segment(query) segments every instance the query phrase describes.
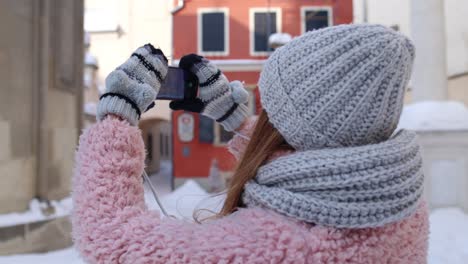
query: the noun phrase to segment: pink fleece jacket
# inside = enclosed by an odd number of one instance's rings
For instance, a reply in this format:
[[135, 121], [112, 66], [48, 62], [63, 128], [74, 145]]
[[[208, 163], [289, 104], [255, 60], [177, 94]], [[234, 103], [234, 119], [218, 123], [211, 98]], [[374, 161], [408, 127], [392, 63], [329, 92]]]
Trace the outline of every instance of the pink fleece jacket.
[[74, 211], [72, 215], [73, 235], [76, 246], [85, 260], [90, 263], [304, 263], [426, 263], [428, 228], [428, 216], [426, 207], [423, 203], [415, 214], [403, 221], [372, 229], [336, 229], [304, 223], [269, 210], [258, 208], [241, 209], [230, 216], [200, 224], [175, 219], [161, 218], [159, 214], [148, 210], [144, 203], [141, 173], [144, 166], [145, 150], [139, 129], [113, 117], [109, 117], [103, 121], [92, 126], [81, 136], [73, 182]]

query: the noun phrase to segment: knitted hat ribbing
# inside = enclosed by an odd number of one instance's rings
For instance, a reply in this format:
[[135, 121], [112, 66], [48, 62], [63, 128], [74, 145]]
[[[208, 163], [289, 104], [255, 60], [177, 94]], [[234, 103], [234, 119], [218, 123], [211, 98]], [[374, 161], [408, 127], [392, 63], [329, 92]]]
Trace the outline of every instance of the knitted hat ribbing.
[[266, 111], [271, 122], [279, 131], [290, 145], [299, 150], [304, 150], [325, 147], [356, 146], [380, 142], [389, 138], [396, 128], [401, 112], [405, 88], [408, 82], [414, 57], [414, 47], [409, 39], [391, 29], [377, 25], [341, 25], [310, 32], [296, 38], [274, 52], [266, 62], [259, 81], [259, 85], [262, 105]]

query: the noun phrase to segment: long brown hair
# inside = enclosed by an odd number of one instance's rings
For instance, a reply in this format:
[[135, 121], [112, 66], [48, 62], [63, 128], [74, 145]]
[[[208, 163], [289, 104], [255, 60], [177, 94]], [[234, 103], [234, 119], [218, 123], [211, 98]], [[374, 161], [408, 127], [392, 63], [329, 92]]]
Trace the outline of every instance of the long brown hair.
[[219, 217], [228, 215], [234, 212], [237, 208], [245, 206], [242, 203], [241, 197], [245, 184], [256, 176], [258, 168], [264, 164], [272, 154], [279, 150], [292, 150], [293, 148], [288, 144], [286, 142], [280, 133], [271, 124], [265, 111], [263, 109], [257, 121], [251, 138], [241, 158], [238, 163], [227, 191], [227, 196], [221, 211], [217, 216]]

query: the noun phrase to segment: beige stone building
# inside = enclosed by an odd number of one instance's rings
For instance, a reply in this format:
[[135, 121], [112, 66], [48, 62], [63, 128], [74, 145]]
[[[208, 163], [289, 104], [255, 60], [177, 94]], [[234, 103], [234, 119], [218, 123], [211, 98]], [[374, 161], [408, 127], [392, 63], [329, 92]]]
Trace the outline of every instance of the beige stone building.
[[411, 38], [416, 45], [416, 57], [409, 91], [406, 97], [406, 106], [401, 119], [407, 119], [401, 127], [414, 130], [418, 133], [422, 149], [425, 178], [425, 196], [431, 208], [448, 207], [459, 207], [468, 212], [468, 128], [467, 120], [468, 116], [468, 60], [468, 25], [465, 21], [468, 14], [468, 2], [464, 0], [398, 0], [390, 1], [368, 0], [354, 0], [355, 10], [355, 22], [362, 22], [378, 23], [394, 27]]
[[[47, 251], [71, 245], [70, 224], [67, 217], [45, 217], [56, 215], [49, 201], [62, 200], [70, 195], [74, 153], [81, 129], [95, 121], [95, 106], [104, 87], [104, 77], [118, 65], [125, 61], [136, 47], [149, 42], [161, 47], [170, 59], [171, 55], [171, 30], [170, 1], [160, 0], [153, 1], [145, 0], [134, 1], [126, 0], [37, 0], [0, 0], [0, 195], [0, 216], [13, 212], [28, 213], [31, 200], [36, 198], [41, 201], [43, 218], [39, 220], [0, 226], [0, 255]], [[147, 149], [147, 172], [155, 172], [159, 170], [160, 159], [170, 159], [170, 113], [167, 102], [158, 102], [157, 110], [145, 114], [140, 124]], [[84, 29], [89, 31], [84, 40]]]
[[[144, 44], [149, 43], [161, 48], [168, 58], [171, 59], [172, 47], [171, 49], [172, 31], [171, 24], [172, 18], [170, 13], [173, 1], [161, 0], [140, 0], [136, 1], [128, 0], [85, 0], [85, 16], [84, 25], [85, 31], [90, 35], [90, 53], [95, 56], [99, 64], [99, 70], [97, 74], [97, 82], [100, 89], [104, 89], [104, 81], [106, 76], [119, 65], [125, 61], [135, 49]], [[171, 117], [167, 101], [160, 101], [156, 109], [144, 115], [167, 120]]]
[[[104, 83], [106, 76], [119, 65], [125, 61], [136, 48], [147, 43], [151, 43], [162, 49], [170, 61], [172, 57], [172, 19], [171, 12], [174, 1], [164, 0], [85, 0], [85, 8], [84, 27], [89, 37], [89, 56], [95, 58], [99, 67], [95, 75], [95, 79], [90, 86], [91, 88], [85, 88], [85, 102], [92, 111], [92, 103], [97, 103], [99, 95], [97, 91], [102, 93], [105, 88]], [[169, 160], [171, 156], [171, 142], [170, 110], [168, 106], [168, 101], [157, 101], [155, 107], [143, 115], [140, 124], [147, 151], [147, 173], [153, 173], [159, 170], [161, 160]], [[95, 118], [87, 114], [86, 119], [88, 123]], [[93, 84], [98, 88], [92, 88]]]
[[[1, 0], [0, 5], [0, 214], [27, 211], [30, 199], [37, 198], [43, 201], [59, 200], [70, 195], [70, 182], [74, 160], [74, 153], [81, 125], [82, 102], [83, 42], [83, 1], [77, 0]], [[44, 251], [69, 245], [71, 242], [69, 234], [70, 228], [68, 221], [62, 217], [38, 222], [0, 227], [0, 254], [7, 254], [36, 251]], [[44, 213], [53, 213], [45, 206]]]
[[[464, 0], [440, 0], [428, 2], [422, 1], [394, 0], [390, 1], [372, 0], [353, 0], [355, 23], [367, 22], [383, 24], [389, 26], [393, 26], [406, 35], [413, 37], [418, 30], [414, 29], [423, 27], [425, 29], [443, 34], [444, 55], [446, 64], [442, 71], [445, 71], [447, 89], [444, 89], [445, 99], [460, 101], [468, 107], [468, 23], [465, 22], [468, 15], [468, 1]], [[423, 14], [432, 20], [425, 24], [417, 25], [412, 21], [417, 14]], [[413, 93], [414, 80], [410, 84], [410, 91], [406, 97], [406, 103], [410, 103], [414, 101], [415, 97]], [[435, 4], [437, 9], [441, 12], [440, 16], [434, 12], [425, 14], [426, 10]], [[429, 49], [433, 48], [430, 44], [417, 48], [417, 54], [421, 54], [420, 50], [423, 48]], [[420, 93], [426, 94], [430, 94], [426, 87]]]

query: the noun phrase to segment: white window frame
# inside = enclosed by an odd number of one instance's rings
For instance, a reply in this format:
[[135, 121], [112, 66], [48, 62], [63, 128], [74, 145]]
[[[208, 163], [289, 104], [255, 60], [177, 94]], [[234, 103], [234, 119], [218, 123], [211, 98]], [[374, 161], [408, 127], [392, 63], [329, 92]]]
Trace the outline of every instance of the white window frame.
[[[229, 9], [226, 7], [221, 7], [217, 8], [197, 8], [197, 21], [198, 19], [197, 26], [197, 38], [198, 54], [205, 56], [228, 56], [229, 54]], [[202, 38], [203, 34], [202, 21], [202, 14], [213, 13], [215, 12], [220, 12], [224, 13], [224, 40], [224, 51], [216, 52], [210, 51], [206, 51], [208, 52], [202, 50]]]
[[304, 34], [306, 31], [306, 19], [305, 21], [307, 11], [327, 11], [329, 15], [328, 20], [328, 26], [333, 26], [333, 8], [330, 6], [304, 6], [302, 7], [301, 8], [301, 34]]
[[249, 11], [249, 23], [250, 41], [249, 39], [250, 44], [250, 48], [249, 48], [251, 57], [252, 56], [266, 56], [270, 55], [273, 51], [267, 52], [254, 51], [255, 45], [254, 46], [255, 37], [254, 13], [267, 12], [272, 12], [276, 13], [276, 25], [277, 33], [281, 33], [282, 31], [282, 9], [279, 7], [273, 7], [269, 8], [263, 7], [256, 7], [254, 8], [250, 8]]

